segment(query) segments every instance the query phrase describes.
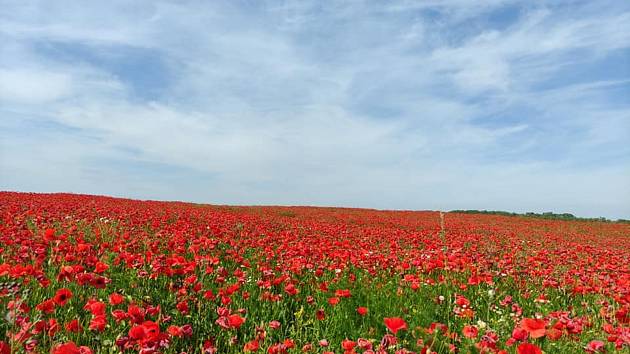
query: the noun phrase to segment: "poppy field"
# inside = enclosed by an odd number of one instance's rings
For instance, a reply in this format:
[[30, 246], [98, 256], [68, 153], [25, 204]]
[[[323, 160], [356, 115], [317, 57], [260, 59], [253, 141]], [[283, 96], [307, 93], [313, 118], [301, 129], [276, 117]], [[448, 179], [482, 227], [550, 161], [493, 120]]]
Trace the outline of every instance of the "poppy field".
[[384, 353], [583, 353], [630, 352], [630, 223], [567, 221], [491, 215], [310, 207], [233, 207], [174, 202], [141, 201], [86, 195], [0, 192], [0, 354], [17, 353]]

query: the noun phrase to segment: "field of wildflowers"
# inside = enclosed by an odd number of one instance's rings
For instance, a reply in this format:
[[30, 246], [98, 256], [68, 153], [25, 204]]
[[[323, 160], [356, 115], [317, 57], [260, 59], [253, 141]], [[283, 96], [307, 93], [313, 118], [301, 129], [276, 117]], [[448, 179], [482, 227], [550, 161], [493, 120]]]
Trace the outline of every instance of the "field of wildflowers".
[[170, 202], [139, 201], [84, 195], [1, 192], [0, 203], [0, 354], [17, 353], [271, 353], [575, 353], [630, 352], [630, 224], [555, 220], [470, 214], [303, 207], [233, 207]]

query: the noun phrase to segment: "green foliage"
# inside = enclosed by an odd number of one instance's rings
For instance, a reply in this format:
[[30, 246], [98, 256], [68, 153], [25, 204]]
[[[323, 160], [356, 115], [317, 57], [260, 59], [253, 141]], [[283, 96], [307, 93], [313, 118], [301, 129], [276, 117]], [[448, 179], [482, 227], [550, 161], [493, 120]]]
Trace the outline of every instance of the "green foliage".
[[616, 220], [611, 220], [604, 217], [590, 218], [578, 217], [570, 213], [558, 213], [550, 212], [536, 213], [534, 212], [518, 213], [504, 211], [488, 210], [478, 210], [471, 209], [467, 210], [453, 210], [449, 213], [474, 214], [484, 214], [508, 216], [526, 217], [548, 219], [559, 220], [582, 221], [587, 221], [591, 222], [595, 221], [602, 222], [613, 222], [630, 223], [630, 220], [620, 219]]

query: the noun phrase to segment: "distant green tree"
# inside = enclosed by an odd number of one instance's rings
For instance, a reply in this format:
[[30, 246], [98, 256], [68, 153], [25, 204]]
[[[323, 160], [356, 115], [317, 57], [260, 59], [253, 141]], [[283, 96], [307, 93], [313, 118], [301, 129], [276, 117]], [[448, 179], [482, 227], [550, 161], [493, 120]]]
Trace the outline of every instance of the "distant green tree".
[[537, 218], [560, 220], [587, 221], [614, 222], [630, 223], [630, 220], [623, 219], [619, 219], [615, 221], [605, 218], [606, 217], [590, 218], [577, 217], [570, 213], [558, 213], [550, 212], [536, 213], [534, 212], [518, 213], [504, 211], [488, 210], [476, 210], [470, 209], [468, 210], [453, 210], [449, 212], [453, 213], [476, 214], [485, 214], [509, 216], [515, 216]]

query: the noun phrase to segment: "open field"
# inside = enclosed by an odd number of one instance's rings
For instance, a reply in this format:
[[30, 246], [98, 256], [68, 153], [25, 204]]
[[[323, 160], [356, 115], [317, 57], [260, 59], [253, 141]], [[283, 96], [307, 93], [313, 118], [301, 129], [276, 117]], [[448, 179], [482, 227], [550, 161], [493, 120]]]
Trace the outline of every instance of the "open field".
[[235, 207], [165, 202], [151, 202], [80, 195], [1, 192], [0, 205], [0, 353], [20, 352], [49, 353], [178, 353], [303, 352], [324, 353], [451, 353], [561, 353], [630, 351], [630, 224], [555, 220], [470, 214], [395, 211], [301, 207]]

